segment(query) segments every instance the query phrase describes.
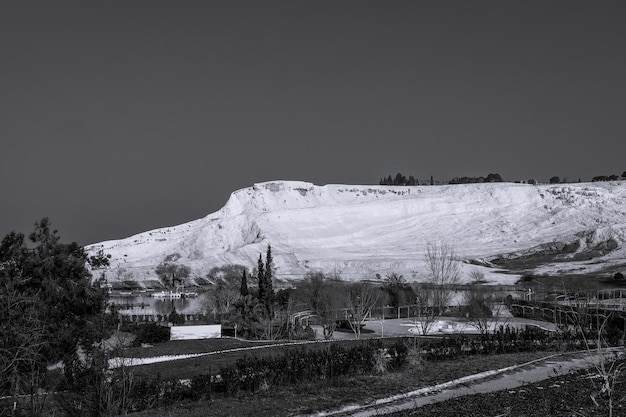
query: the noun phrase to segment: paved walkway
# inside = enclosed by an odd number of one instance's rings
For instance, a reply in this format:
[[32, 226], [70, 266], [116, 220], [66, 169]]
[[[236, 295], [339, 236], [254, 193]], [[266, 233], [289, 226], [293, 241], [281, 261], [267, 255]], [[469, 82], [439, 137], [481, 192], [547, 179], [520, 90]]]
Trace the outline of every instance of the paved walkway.
[[593, 363], [598, 363], [602, 356], [610, 355], [614, 352], [624, 354], [624, 348], [607, 349], [601, 355], [597, 353], [580, 352], [573, 357], [571, 353], [554, 355], [534, 361], [497, 370], [483, 372], [433, 386], [423, 388], [412, 392], [400, 394], [381, 399], [369, 404], [353, 405], [334, 410], [314, 414], [309, 416], [321, 417], [332, 416], [338, 417], [351, 416], [365, 417], [378, 416], [400, 411], [409, 410], [433, 403], [439, 402], [466, 395], [492, 392], [514, 388], [578, 370], [593, 367]]

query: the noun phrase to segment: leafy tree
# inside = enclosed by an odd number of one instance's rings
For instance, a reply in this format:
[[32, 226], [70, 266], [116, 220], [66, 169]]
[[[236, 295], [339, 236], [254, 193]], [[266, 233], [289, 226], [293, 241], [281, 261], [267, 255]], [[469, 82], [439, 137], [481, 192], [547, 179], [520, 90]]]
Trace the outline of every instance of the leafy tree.
[[556, 184], [560, 183], [560, 178], [558, 176], [554, 176], [550, 178], [549, 181], [550, 184]]
[[497, 173], [489, 173], [485, 179], [486, 182], [503, 182], [503, 178]]
[[[95, 342], [102, 340], [105, 333], [104, 309], [107, 298], [107, 294], [92, 277], [87, 267], [88, 257], [83, 248], [74, 243], [66, 244], [61, 242], [56, 230], [51, 229], [49, 218], [44, 218], [35, 224], [34, 230], [29, 236], [31, 244], [27, 246], [23, 234], [12, 232], [3, 239], [0, 245], [0, 326], [1, 333], [0, 342], [0, 395], [15, 395], [35, 392], [43, 383], [47, 364], [62, 361], [66, 364], [65, 378], [71, 378], [71, 364], [75, 362], [79, 345], [88, 354], [94, 351]], [[36, 410], [31, 408], [29, 414], [36, 414]]]
[[239, 282], [240, 277], [242, 273], [246, 271], [246, 267], [242, 265], [238, 264], [233, 264], [231, 265], [225, 265], [211, 268], [207, 275], [208, 280], [215, 283], [219, 281], [235, 282]]
[[190, 269], [188, 266], [174, 263], [166, 260], [162, 262], [156, 267], [155, 271], [161, 281], [165, 287], [175, 287], [176, 283], [183, 284], [190, 274]]
[[384, 281], [382, 289], [386, 293], [387, 297], [384, 301], [396, 309], [401, 306], [405, 306], [409, 304], [413, 304], [415, 299], [415, 293], [412, 287], [408, 285], [403, 275], [393, 272], [386, 275]]
[[626, 171], [624, 171], [621, 175], [621, 177], [626, 179]]

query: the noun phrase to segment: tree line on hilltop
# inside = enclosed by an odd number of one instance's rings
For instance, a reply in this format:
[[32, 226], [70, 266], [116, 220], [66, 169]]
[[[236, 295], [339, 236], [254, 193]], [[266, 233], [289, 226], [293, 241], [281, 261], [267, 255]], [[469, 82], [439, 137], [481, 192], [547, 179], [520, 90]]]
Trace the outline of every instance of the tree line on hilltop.
[[[389, 175], [380, 179], [378, 185], [406, 186], [427, 185], [451, 184], [449, 185], [460, 184], [480, 183], [493, 182], [503, 182], [505, 181], [501, 175], [497, 173], [491, 173], [486, 176], [472, 177], [467, 176], [455, 177], [447, 181], [435, 181], [432, 175], [429, 180], [418, 180], [412, 174], [408, 177], [398, 172], [395, 176]], [[610, 175], [599, 175], [592, 178], [592, 182], [626, 180], [626, 171], [624, 171], [620, 177], [614, 174]], [[566, 179], [558, 176], [552, 176], [549, 180], [549, 184], [558, 184], [571, 182]], [[532, 178], [525, 181], [527, 184], [535, 184], [538, 182]], [[516, 183], [524, 182], [524, 181], [513, 181]], [[577, 182], [583, 182], [579, 178]]]
[[[417, 180], [412, 174], [408, 178], [401, 173], [397, 173], [394, 178], [390, 175], [379, 180], [379, 185], [409, 186], [422, 185], [429, 185], [442, 184], [442, 182], [434, 180], [432, 175], [429, 180], [423, 181]], [[484, 177], [483, 176], [477, 177], [469, 177], [465, 176], [461, 177], [455, 177], [443, 183], [445, 184], [464, 184], [473, 183], [496, 182], [502, 182], [504, 181], [501, 175], [497, 173], [491, 173]]]

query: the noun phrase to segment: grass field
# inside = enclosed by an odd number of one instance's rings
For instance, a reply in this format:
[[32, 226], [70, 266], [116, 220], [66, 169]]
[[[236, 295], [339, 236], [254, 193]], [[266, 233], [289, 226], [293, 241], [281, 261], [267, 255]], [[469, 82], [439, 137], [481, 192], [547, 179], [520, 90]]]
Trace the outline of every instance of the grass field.
[[[192, 340], [186, 341], [172, 341], [149, 348], [134, 348], [126, 351], [125, 355], [130, 358], [136, 358], [155, 357], [167, 355], [178, 355], [182, 352], [191, 354], [200, 353], [219, 352], [198, 357], [141, 365], [133, 367], [133, 371], [136, 377], [147, 377], [159, 375], [166, 379], [177, 379], [190, 378], [200, 374], [215, 373], [219, 371], [220, 367], [235, 363], [240, 358], [253, 355], [258, 356], [278, 355], [289, 349], [318, 349], [327, 348], [332, 343], [340, 343], [343, 347], [363, 343], [359, 340], [352, 340], [325, 342], [301, 343], [293, 343], [261, 341], [247, 341], [224, 338], [222, 339]], [[397, 340], [392, 338], [385, 338], [383, 343], [391, 345]], [[226, 350], [234, 350], [231, 352], [222, 352]]]

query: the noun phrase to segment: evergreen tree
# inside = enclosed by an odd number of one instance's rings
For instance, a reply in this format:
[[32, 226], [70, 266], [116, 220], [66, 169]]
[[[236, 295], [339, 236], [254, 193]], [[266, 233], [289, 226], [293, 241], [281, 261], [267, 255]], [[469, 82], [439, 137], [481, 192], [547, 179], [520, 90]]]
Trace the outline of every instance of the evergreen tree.
[[393, 182], [394, 185], [406, 185], [406, 177], [401, 174], [402, 173], [397, 173], [395, 178]]
[[269, 244], [266, 252], [265, 269], [265, 281], [266, 293], [265, 300], [263, 300], [267, 310], [270, 312], [274, 297], [273, 282], [272, 284], [273, 276], [273, 260], [271, 251], [271, 247]]
[[259, 255], [258, 266], [259, 297], [259, 300], [265, 308], [266, 314], [271, 315], [272, 305], [274, 294], [272, 282], [273, 274], [272, 269], [273, 261], [271, 251], [271, 246], [268, 245], [265, 264], [263, 263], [262, 254]]
[[265, 274], [265, 268], [262, 257], [262, 254], [259, 254], [258, 264], [257, 269], [257, 277], [259, 293], [259, 300], [263, 300], [266, 295]]
[[244, 268], [241, 279], [240, 293], [241, 297], [245, 297], [250, 294], [248, 288], [247, 283], [247, 274], [245, 269]]
[[107, 298], [106, 291], [100, 287], [98, 282], [94, 282], [87, 267], [88, 257], [83, 248], [74, 242], [69, 244], [61, 243], [56, 230], [51, 229], [49, 220], [45, 218], [35, 224], [35, 230], [29, 237], [33, 245], [26, 246], [24, 236], [13, 232], [5, 237], [0, 244], [0, 297], [1, 301], [0, 312], [0, 372], [4, 376], [10, 375], [10, 379], [0, 378], [0, 396], [22, 394], [26, 390], [31, 392], [39, 387], [45, 374], [46, 365], [62, 360], [66, 365], [65, 377], [69, 379], [79, 344], [88, 355], [104, 336], [104, 309]]

